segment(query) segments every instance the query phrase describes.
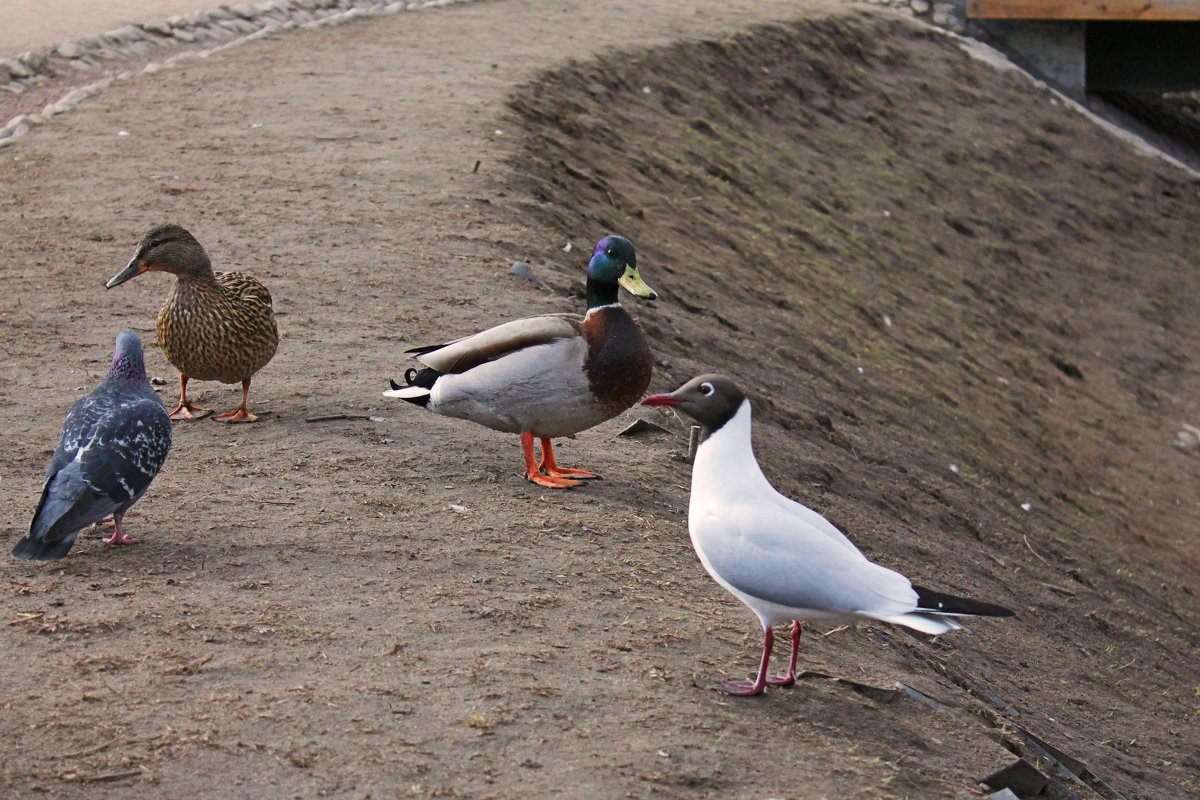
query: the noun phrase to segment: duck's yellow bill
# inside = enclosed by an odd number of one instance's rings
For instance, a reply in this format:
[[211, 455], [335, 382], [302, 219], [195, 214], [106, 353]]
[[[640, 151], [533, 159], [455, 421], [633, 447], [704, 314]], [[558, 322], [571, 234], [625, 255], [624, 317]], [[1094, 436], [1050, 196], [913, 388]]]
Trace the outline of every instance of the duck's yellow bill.
[[633, 266], [627, 265], [625, 272], [619, 280], [619, 284], [632, 294], [640, 298], [652, 300], [657, 298], [657, 293], [641, 279], [637, 269]]

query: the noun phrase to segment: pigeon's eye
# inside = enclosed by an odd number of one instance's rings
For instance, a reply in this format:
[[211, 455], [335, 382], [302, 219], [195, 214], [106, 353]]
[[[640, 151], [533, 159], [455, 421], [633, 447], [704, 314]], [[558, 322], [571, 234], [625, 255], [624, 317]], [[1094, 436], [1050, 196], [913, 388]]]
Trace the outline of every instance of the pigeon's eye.
[[708, 396], [713, 394], [714, 388], [712, 384], [708, 382], [702, 382], [698, 388], [699, 392], [703, 395]]

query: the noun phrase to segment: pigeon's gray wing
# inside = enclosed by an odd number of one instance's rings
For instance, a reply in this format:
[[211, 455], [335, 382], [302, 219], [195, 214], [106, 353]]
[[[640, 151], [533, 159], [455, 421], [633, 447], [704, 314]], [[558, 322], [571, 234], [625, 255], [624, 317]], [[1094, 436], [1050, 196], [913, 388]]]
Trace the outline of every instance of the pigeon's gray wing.
[[158, 397], [140, 397], [135, 400], [123, 400], [120, 406], [97, 425], [96, 445], [80, 451], [77, 459], [81, 465], [83, 478], [89, 486], [127, 508], [145, 492], [165, 461], [171, 445], [171, 422]]

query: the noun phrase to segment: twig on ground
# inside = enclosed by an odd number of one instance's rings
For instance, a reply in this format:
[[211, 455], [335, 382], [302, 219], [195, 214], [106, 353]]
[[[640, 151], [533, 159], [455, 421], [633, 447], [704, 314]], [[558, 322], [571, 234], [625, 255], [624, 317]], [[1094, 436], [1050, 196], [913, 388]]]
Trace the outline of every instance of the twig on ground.
[[164, 675], [189, 675], [196, 674], [202, 666], [213, 659], [214, 654], [210, 653], [198, 658], [186, 664], [170, 668], [163, 672]]
[[296, 502], [292, 501], [279, 501], [262, 499], [250, 496], [247, 498], [254, 502], [276, 505], [296, 505]]
[[1023, 534], [1024, 543], [1032, 554], [1040, 560], [1044, 564], [1049, 566], [1049, 562], [1045, 559], [1033, 549], [1028, 539], [1027, 535]]
[[335, 414], [322, 415], [306, 418], [307, 423], [341, 420], [346, 420], [369, 419], [369, 415], [361, 414], [354, 414], [339, 413]]
[[143, 775], [142, 770], [138, 769], [115, 773], [111, 773], [89, 776], [85, 776], [81, 775], [74, 778], [75, 781], [82, 783], [90, 783], [107, 782], [121, 780], [126, 778], [135, 777]]

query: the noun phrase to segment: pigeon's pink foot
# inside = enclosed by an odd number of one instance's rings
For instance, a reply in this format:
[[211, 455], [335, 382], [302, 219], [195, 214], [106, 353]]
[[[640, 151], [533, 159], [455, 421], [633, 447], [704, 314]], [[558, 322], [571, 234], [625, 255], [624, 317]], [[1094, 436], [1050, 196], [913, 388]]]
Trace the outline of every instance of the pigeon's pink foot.
[[121, 521], [120, 517], [114, 515], [115, 531], [111, 537], [102, 540], [105, 544], [112, 545], [128, 545], [137, 544], [140, 540], [125, 536], [122, 530]]

